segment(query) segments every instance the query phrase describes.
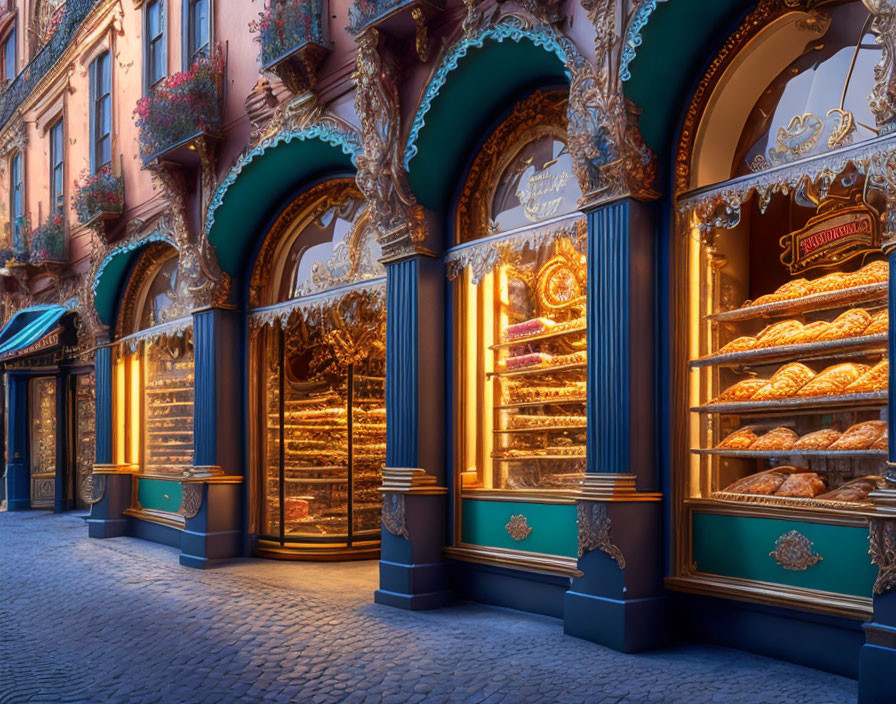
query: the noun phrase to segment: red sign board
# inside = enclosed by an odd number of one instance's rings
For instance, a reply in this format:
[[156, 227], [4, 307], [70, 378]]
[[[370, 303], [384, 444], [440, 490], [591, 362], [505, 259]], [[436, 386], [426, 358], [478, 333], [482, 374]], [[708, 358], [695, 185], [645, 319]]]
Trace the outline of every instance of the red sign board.
[[880, 221], [876, 212], [868, 206], [860, 205], [844, 208], [812, 218], [804, 228], [780, 238], [783, 249], [781, 260], [789, 269], [792, 274], [811, 268], [834, 266], [861, 254], [880, 250]]

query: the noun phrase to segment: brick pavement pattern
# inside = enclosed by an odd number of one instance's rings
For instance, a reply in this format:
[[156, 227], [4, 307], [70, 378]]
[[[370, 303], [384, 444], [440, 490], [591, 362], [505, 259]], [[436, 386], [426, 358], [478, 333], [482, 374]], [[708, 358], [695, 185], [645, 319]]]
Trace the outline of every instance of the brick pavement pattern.
[[412, 613], [371, 604], [376, 578], [376, 563], [317, 564], [243, 560], [219, 569], [199, 571], [181, 567], [173, 549], [129, 538], [90, 540], [81, 517], [38, 512], [0, 513], [0, 702], [321, 702], [450, 702], [475, 703], [554, 702], [686, 704], [841, 704], [855, 701], [857, 686], [852, 680], [741, 652], [701, 645], [680, 646], [646, 654], [626, 655], [565, 635], [555, 620], [467, 603], [432, 612]]

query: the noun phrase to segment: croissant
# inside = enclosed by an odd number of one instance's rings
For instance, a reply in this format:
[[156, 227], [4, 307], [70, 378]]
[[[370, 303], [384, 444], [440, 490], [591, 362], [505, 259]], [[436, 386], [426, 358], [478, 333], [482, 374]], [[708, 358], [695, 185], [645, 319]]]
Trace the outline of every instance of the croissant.
[[752, 427], [748, 426], [737, 430], [730, 434], [718, 444], [717, 449], [745, 450], [747, 449], [758, 439]]
[[883, 434], [872, 444], [870, 449], [887, 451], [889, 449], [888, 438], [888, 432], [886, 429]]
[[817, 497], [824, 500], [831, 500], [857, 502], [865, 501], [870, 493], [879, 487], [883, 481], [882, 477], [873, 475], [854, 479], [844, 484], [839, 487]]
[[834, 340], [859, 336], [867, 328], [871, 321], [871, 316], [865, 309], [852, 309], [844, 312], [831, 322], [828, 328], [825, 332], [818, 336], [817, 341]]
[[869, 369], [868, 365], [851, 363], [845, 363], [830, 367], [822, 371], [800, 389], [797, 394], [800, 397], [811, 397], [835, 395], [840, 393]]
[[798, 434], [789, 428], [779, 427], [768, 432], [761, 436], [750, 446], [750, 450], [761, 451], [775, 451], [790, 450], [794, 445], [798, 439]]
[[816, 321], [802, 327], [802, 329], [787, 337], [781, 341], [781, 345], [790, 345], [807, 344], [815, 341], [829, 328], [830, 323], [823, 321]]
[[884, 334], [888, 332], [888, 309], [883, 309], [872, 316], [870, 323], [862, 333], [866, 336]]
[[877, 283], [886, 283], [889, 279], [889, 265], [887, 261], [879, 260], [870, 263], [853, 273], [848, 275], [850, 286], [859, 286]]
[[729, 493], [761, 495], [771, 495], [782, 485], [788, 475], [796, 471], [794, 467], [779, 467], [754, 474], [739, 480], [726, 487], [724, 491]]
[[812, 498], [825, 491], [827, 487], [817, 473], [813, 472], [802, 472], [789, 475], [775, 492], [774, 496], [782, 496]]
[[795, 320], [787, 320], [775, 324], [765, 329], [756, 337], [760, 347], [770, 347], [782, 344], [782, 340], [786, 338], [802, 331], [804, 327], [803, 324]]
[[871, 447], [887, 429], [887, 425], [886, 421], [868, 421], [856, 424], [847, 429], [839, 439], [830, 445], [827, 449], [832, 450], [861, 450], [870, 449]]
[[888, 359], [883, 359], [844, 389], [844, 393], [865, 393], [886, 390], [888, 386], [889, 372]]
[[809, 293], [809, 283], [805, 278], [801, 278], [790, 281], [778, 288], [775, 292], [761, 296], [754, 301], [752, 305], [762, 305], [768, 303], [802, 297]]
[[834, 272], [811, 282], [809, 287], [811, 294], [824, 293], [839, 290], [846, 288], [850, 285], [848, 275], [840, 272]]
[[797, 450], [822, 450], [827, 449], [830, 445], [841, 437], [841, 433], [835, 429], [829, 428], [825, 428], [803, 436], [795, 443], [792, 449]]
[[745, 401], [751, 399], [755, 393], [765, 386], [768, 382], [767, 380], [751, 378], [740, 381], [727, 389], [715, 400], [715, 403]]
[[774, 400], [792, 397], [796, 392], [812, 380], [815, 375], [810, 368], [800, 363], [790, 363], [780, 368], [763, 388], [759, 389], [750, 399], [755, 401], [766, 400]]
[[756, 338], [748, 336], [743, 336], [735, 339], [725, 345], [719, 350], [719, 354], [739, 352], [750, 350], [755, 348], [759, 344]]

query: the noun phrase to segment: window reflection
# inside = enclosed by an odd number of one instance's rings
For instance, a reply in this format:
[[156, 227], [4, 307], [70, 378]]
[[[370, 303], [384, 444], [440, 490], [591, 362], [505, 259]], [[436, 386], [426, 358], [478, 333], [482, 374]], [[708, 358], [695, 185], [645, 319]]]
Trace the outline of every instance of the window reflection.
[[140, 321], [140, 329], [146, 329], [152, 327], [168, 320], [168, 311], [173, 304], [173, 297], [177, 284], [177, 273], [178, 259], [176, 255], [163, 263], [151, 284], [149, 286]]

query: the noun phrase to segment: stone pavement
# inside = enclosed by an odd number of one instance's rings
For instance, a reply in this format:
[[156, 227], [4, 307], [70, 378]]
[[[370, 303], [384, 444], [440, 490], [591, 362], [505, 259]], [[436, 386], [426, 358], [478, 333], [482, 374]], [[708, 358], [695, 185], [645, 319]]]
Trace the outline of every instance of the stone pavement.
[[318, 564], [244, 560], [216, 570], [198, 571], [179, 566], [175, 550], [133, 539], [90, 540], [81, 517], [39, 512], [0, 513], [0, 702], [399, 702], [539, 702], [698, 704], [846, 703], [855, 701], [857, 686], [852, 680], [733, 650], [691, 644], [641, 655], [624, 655], [562, 634], [562, 626], [555, 620], [467, 603], [433, 612], [411, 613], [371, 604], [376, 578], [376, 563]]

